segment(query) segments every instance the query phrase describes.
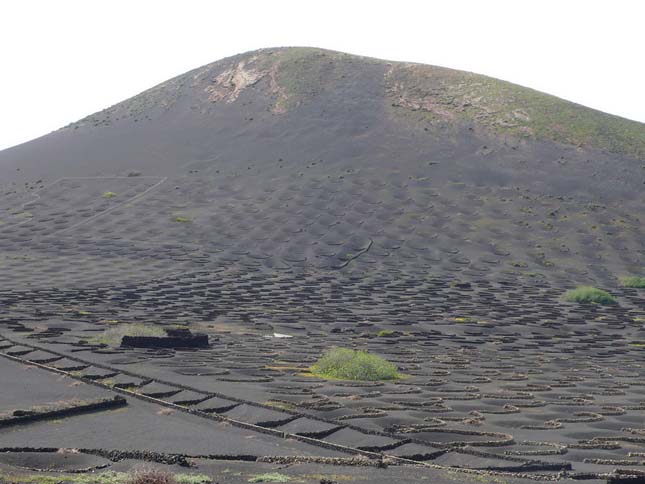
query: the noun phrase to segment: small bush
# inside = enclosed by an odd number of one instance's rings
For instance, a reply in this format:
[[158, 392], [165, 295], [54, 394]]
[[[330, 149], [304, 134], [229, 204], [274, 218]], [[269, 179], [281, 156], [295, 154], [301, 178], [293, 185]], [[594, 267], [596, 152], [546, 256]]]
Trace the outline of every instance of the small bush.
[[621, 279], [621, 282], [624, 287], [633, 288], [645, 288], [645, 277], [642, 277], [634, 276], [632, 277], [625, 277]]
[[387, 337], [391, 336], [395, 333], [393, 330], [389, 330], [385, 329], [384, 330], [380, 330], [377, 334], [378, 337]]
[[474, 319], [469, 317], [454, 317], [453, 320], [454, 322], [459, 323], [473, 323], [478, 322]]
[[179, 484], [209, 484], [213, 482], [209, 476], [201, 474], [176, 474], [175, 478]]
[[590, 286], [580, 286], [572, 290], [567, 291], [564, 296], [565, 301], [584, 303], [595, 303], [605, 305], [617, 304], [617, 300], [607, 292]]
[[187, 223], [191, 221], [191, 219], [187, 217], [181, 216], [177, 216], [176, 218], [175, 216], [175, 221], [178, 222], [183, 223]]
[[325, 378], [365, 381], [393, 380], [400, 377], [396, 365], [387, 361], [380, 357], [363, 351], [355, 351], [350, 349], [340, 348], [333, 348], [325, 353], [311, 369], [312, 374]]
[[178, 482], [173, 474], [166, 471], [147, 468], [133, 470], [129, 475], [126, 484], [178, 484]]
[[288, 476], [283, 474], [277, 473], [268, 473], [264, 474], [256, 475], [247, 481], [252, 483], [273, 482], [281, 483], [288, 482], [292, 479]]
[[116, 193], [109, 191], [105, 192], [104, 192], [102, 196], [105, 198], [112, 198], [116, 196]]
[[123, 337], [126, 336], [149, 336], [162, 337], [166, 335], [166, 333], [162, 328], [154, 326], [150, 326], [142, 324], [119, 324], [121, 325], [111, 327], [101, 334], [90, 339], [90, 343], [103, 344], [109, 346], [116, 347], [120, 345]]

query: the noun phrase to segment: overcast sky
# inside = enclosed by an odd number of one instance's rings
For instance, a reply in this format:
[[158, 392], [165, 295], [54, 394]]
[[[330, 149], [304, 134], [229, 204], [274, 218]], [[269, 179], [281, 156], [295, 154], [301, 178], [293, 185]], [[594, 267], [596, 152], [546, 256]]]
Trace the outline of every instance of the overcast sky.
[[421, 62], [477, 72], [541, 90], [604, 111], [645, 122], [645, 0], [514, 0], [372, 1], [352, 0], [238, 1], [56, 0], [8, 0], [0, 3], [0, 149], [30, 140], [120, 101], [182, 72], [233, 54], [263, 47], [300, 45], [313, 46], [393, 60]]

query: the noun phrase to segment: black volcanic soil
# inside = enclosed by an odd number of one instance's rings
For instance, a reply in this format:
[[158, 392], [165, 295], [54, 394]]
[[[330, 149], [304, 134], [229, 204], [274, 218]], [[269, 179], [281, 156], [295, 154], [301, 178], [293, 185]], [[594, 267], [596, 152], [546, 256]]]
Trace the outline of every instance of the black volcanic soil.
[[[198, 467], [225, 482], [222, 465], [244, 469], [229, 482], [245, 482], [256, 473], [278, 469], [306, 482], [319, 482], [307, 475], [340, 475], [339, 482], [369, 475], [370, 482], [472, 482], [519, 482], [528, 473], [533, 479], [602, 478], [616, 470], [645, 471], [645, 290], [621, 287], [619, 277], [643, 274], [643, 160], [638, 147], [645, 127], [552, 98], [468, 74], [309, 49], [271, 49], [241, 55], [199, 68], [40, 139], [0, 152], [0, 351], [0, 413], [57, 401], [126, 394], [127, 407], [0, 429], [0, 445], [10, 456], [0, 462], [0, 479], [13, 466], [45, 470], [40, 461], [60, 465], [58, 447], [83, 448], [77, 468], [106, 459], [115, 470], [145, 459], [172, 465], [179, 455], [200, 460]], [[367, 349], [396, 363], [406, 378], [389, 384], [324, 381], [307, 374], [308, 367], [331, 345]], [[208, 349], [188, 350], [105, 347], [94, 337], [125, 322], [188, 328], [211, 336]], [[562, 292], [580, 283], [603, 287], [619, 300], [613, 307], [563, 302]], [[389, 468], [376, 467], [385, 455]]]

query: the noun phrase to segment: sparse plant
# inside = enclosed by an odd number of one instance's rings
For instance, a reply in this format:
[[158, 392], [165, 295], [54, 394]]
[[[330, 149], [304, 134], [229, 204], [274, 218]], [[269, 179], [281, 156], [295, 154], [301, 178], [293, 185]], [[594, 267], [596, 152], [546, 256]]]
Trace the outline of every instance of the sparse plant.
[[200, 474], [176, 474], [175, 477], [179, 484], [210, 484], [212, 481], [208, 476]]
[[174, 474], [168, 471], [146, 467], [142, 467], [131, 470], [126, 479], [119, 481], [124, 484], [205, 484], [211, 481], [208, 476], [201, 474]]
[[376, 355], [370, 354], [364, 351], [359, 351], [343, 348], [332, 348], [325, 353], [311, 368], [311, 373], [322, 378], [364, 381], [394, 380], [400, 378], [396, 365]]
[[178, 482], [174, 475], [168, 471], [144, 467], [144, 468], [133, 469], [129, 475], [125, 484], [178, 484]]
[[392, 336], [395, 332], [392, 330], [385, 329], [378, 331], [377, 336], [380, 337], [387, 337]]
[[208, 476], [201, 474], [176, 474], [175, 478], [179, 484], [210, 484], [212, 481]]
[[456, 317], [452, 318], [454, 322], [459, 323], [471, 323], [478, 322], [474, 319], [469, 317], [463, 317], [459, 316], [461, 317]]
[[270, 406], [278, 409], [285, 410], [294, 410], [296, 409], [295, 405], [285, 401], [280, 401], [270, 400], [262, 403], [265, 405]]
[[633, 288], [638, 288], [640, 289], [645, 288], [645, 277], [632, 276], [626, 277], [621, 278], [621, 283], [624, 287]]
[[266, 473], [264, 474], [260, 474], [250, 478], [248, 482], [255, 483], [269, 482], [280, 483], [288, 482], [292, 479], [288, 476], [280, 473]]
[[590, 286], [580, 286], [572, 290], [567, 291], [563, 296], [566, 301], [582, 303], [594, 303], [604, 305], [612, 305], [617, 303], [617, 300], [607, 292], [603, 290]]
[[109, 199], [117, 196], [117, 194], [113, 192], [109, 191], [107, 191], [102, 194], [103, 198], [105, 198]]
[[176, 222], [185, 223], [187, 223], [191, 221], [191, 219], [187, 217], [183, 216], [176, 216], [175, 219]]

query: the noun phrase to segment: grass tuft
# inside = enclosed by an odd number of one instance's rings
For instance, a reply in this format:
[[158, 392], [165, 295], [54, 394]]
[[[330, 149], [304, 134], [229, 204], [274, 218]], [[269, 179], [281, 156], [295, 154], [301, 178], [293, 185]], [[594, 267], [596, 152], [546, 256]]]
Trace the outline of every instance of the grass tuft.
[[474, 319], [469, 317], [456, 317], [452, 318], [454, 322], [459, 323], [474, 323], [478, 322]]
[[625, 277], [621, 278], [621, 283], [624, 287], [633, 288], [641, 288], [639, 289], [645, 288], [645, 277], [632, 276], [634, 277]]
[[387, 337], [392, 336], [395, 332], [392, 330], [385, 329], [378, 331], [377, 336], [380, 337]]
[[572, 290], [567, 291], [563, 296], [566, 301], [582, 303], [594, 303], [604, 305], [610, 305], [617, 304], [617, 300], [606, 291], [589, 286], [580, 286]]
[[140, 469], [136, 469], [132, 471], [125, 482], [125, 484], [178, 484], [178, 481], [172, 473], [163, 470], [147, 468]]
[[257, 475], [251, 478], [248, 482], [255, 483], [270, 482], [274, 482], [281, 483], [288, 482], [292, 479], [288, 476], [283, 474], [277, 473], [266, 473], [264, 474]]
[[333, 348], [325, 353], [311, 368], [311, 373], [322, 378], [367, 381], [393, 380], [401, 378], [396, 365], [378, 356], [370, 354], [364, 351], [359, 351], [343, 348]]
[[103, 198], [112, 198], [117, 196], [117, 194], [113, 192], [109, 191], [107, 191], [102, 194]]

